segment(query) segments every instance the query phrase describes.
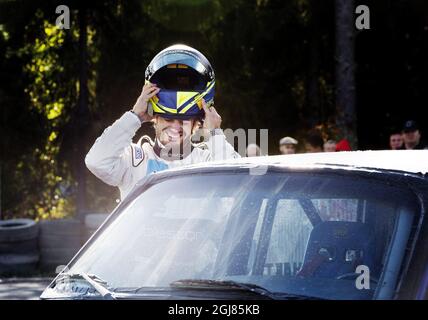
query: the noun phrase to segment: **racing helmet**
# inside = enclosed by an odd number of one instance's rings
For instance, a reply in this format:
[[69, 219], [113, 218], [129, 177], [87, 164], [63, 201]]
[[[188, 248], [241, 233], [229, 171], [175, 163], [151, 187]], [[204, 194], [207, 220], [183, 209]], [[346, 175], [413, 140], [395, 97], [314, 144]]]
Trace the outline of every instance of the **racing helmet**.
[[158, 53], [149, 64], [145, 72], [145, 81], [156, 84], [160, 89], [159, 93], [150, 99], [149, 105], [154, 113], [166, 118], [183, 119], [202, 118], [204, 114], [202, 106], [202, 98], [209, 105], [213, 103], [215, 90], [215, 76], [213, 68], [207, 59], [202, 53], [195, 49], [186, 45], [181, 44], [177, 44], [169, 47]]

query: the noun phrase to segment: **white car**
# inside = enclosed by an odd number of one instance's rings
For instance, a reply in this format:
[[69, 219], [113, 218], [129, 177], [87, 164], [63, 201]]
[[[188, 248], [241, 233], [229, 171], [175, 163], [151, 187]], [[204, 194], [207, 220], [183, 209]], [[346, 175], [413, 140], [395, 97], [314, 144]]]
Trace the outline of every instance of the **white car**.
[[366, 151], [291, 155], [250, 158], [196, 165], [152, 174], [141, 180], [127, 198], [122, 201], [105, 222], [72, 260], [68, 266], [49, 286], [42, 295], [42, 299], [272, 299], [426, 299], [428, 283], [428, 239], [426, 211], [428, 201], [428, 151]]

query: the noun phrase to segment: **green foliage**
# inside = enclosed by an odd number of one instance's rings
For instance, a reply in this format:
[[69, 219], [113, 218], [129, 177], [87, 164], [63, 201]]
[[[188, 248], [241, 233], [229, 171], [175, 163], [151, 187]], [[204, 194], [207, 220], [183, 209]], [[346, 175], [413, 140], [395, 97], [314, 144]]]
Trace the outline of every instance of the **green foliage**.
[[[8, 181], [7, 199], [2, 211], [11, 216], [27, 216], [39, 218], [59, 217], [75, 213], [74, 199], [76, 168], [76, 150], [87, 150], [97, 136], [134, 103], [141, 89], [145, 67], [158, 51], [173, 43], [186, 43], [199, 49], [212, 61], [217, 77], [217, 89], [216, 104], [224, 120], [224, 126], [232, 128], [270, 128], [271, 154], [277, 150], [276, 141], [284, 134], [298, 134], [296, 127], [306, 119], [308, 99], [308, 82], [313, 78], [325, 105], [331, 104], [331, 68], [321, 68], [325, 63], [321, 60], [314, 68], [318, 69], [315, 76], [308, 74], [306, 66], [310, 47], [307, 29], [311, 27], [312, 16], [330, 11], [328, 7], [316, 12], [311, 0], [233, 0], [198, 1], [158, 0], [138, 1], [105, 0], [88, 3], [88, 56], [89, 76], [88, 80], [90, 119], [83, 119], [76, 111], [79, 89], [79, 33], [77, 18], [79, 3], [72, 1], [68, 4], [71, 10], [71, 30], [60, 30], [55, 27], [54, 1], [28, 3], [16, 22], [11, 20], [0, 28], [0, 34], [4, 40], [12, 40], [5, 50], [8, 64], [21, 67], [22, 81], [19, 87], [26, 93], [20, 100], [22, 109], [28, 116], [27, 122], [39, 124], [26, 133], [27, 137], [34, 136], [34, 143], [28, 143], [13, 161], [4, 162], [8, 172], [5, 177]], [[111, 211], [118, 196], [117, 190], [105, 185], [88, 173], [88, 211]], [[76, 125], [89, 120], [88, 140], [77, 142], [74, 136]], [[331, 29], [319, 29], [319, 36], [326, 42], [319, 45], [331, 45]], [[11, 100], [6, 105], [9, 111], [8, 121], [14, 121]], [[22, 35], [9, 31], [23, 27], [18, 22], [25, 25]], [[4, 142], [5, 148], [12, 146], [14, 139]], [[12, 131], [7, 134], [13, 136], [20, 130]], [[8, 4], [9, 11], [14, 5]]]
[[[230, 128], [269, 128], [269, 154], [278, 153], [278, 139], [289, 134], [302, 142], [309, 128], [318, 127], [326, 137], [340, 139], [333, 124], [337, 113], [335, 103], [335, 33], [334, 0], [302, 0], [130, 0], [66, 1], [71, 10], [71, 30], [59, 30], [54, 27], [56, 0], [19, 1], [0, 1], [0, 104], [2, 108], [2, 212], [8, 216], [57, 217], [73, 213], [76, 182], [76, 165], [84, 160], [75, 156], [77, 151], [87, 151], [103, 130], [134, 104], [144, 83], [144, 70], [156, 53], [173, 43], [184, 43], [198, 48], [213, 64], [216, 74], [216, 106], [223, 119], [223, 126]], [[424, 14], [428, 3], [419, 0], [409, 7], [404, 2], [374, 1], [367, 2], [373, 13], [373, 30], [360, 33], [357, 38], [357, 83], [360, 124], [384, 123], [385, 117], [401, 119], [410, 109], [401, 106], [415, 105], [428, 94], [421, 79], [426, 79], [427, 28]], [[89, 117], [80, 115], [76, 107], [79, 95], [79, 32], [77, 14], [82, 3], [88, 8], [88, 65]], [[116, 204], [117, 190], [104, 184], [87, 171], [88, 211], [110, 211]], [[386, 139], [360, 126], [359, 138], [370, 148], [373, 139]], [[87, 140], [75, 141], [77, 124], [87, 121]], [[393, 104], [400, 110], [394, 114], [385, 111]]]
[[69, 119], [72, 106], [75, 102], [76, 93], [72, 86], [76, 78], [64, 62], [67, 56], [65, 48], [66, 40], [72, 43], [77, 40], [66, 36], [65, 30], [60, 30], [45, 18], [42, 10], [38, 10], [33, 18], [25, 28], [24, 43], [19, 47], [8, 50], [9, 59], [19, 59], [23, 62], [22, 67], [22, 74], [25, 79], [26, 85], [24, 91], [27, 96], [27, 114], [36, 114], [43, 127], [42, 132], [38, 132], [38, 144], [34, 145], [18, 155], [17, 159], [9, 165], [13, 171], [13, 177], [7, 185], [7, 192], [12, 195], [8, 200], [9, 207], [3, 208], [5, 217], [29, 217], [38, 219], [63, 217], [74, 213], [74, 204], [69, 195], [64, 195], [60, 187], [65, 182], [71, 185], [72, 179], [68, 164], [57, 160], [61, 142], [59, 138], [60, 133]]

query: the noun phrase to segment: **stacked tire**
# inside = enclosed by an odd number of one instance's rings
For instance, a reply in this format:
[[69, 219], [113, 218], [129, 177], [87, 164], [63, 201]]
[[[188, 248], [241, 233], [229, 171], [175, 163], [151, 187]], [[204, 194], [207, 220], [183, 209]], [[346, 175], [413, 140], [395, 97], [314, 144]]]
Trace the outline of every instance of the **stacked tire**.
[[85, 223], [85, 232], [84, 236], [86, 242], [92, 235], [101, 225], [107, 218], [109, 214], [101, 213], [89, 213], [85, 215], [84, 225]]
[[39, 232], [39, 227], [38, 223], [30, 219], [14, 219], [8, 220], [0, 221], [0, 276], [7, 276], [28, 275], [33, 274], [37, 271], [39, 260], [38, 238]]
[[40, 267], [43, 272], [55, 272], [58, 266], [67, 264], [79, 250], [82, 245], [82, 225], [79, 219], [59, 219], [57, 220], [47, 220], [40, 222], [40, 229], [39, 244], [41, 257], [40, 258]]

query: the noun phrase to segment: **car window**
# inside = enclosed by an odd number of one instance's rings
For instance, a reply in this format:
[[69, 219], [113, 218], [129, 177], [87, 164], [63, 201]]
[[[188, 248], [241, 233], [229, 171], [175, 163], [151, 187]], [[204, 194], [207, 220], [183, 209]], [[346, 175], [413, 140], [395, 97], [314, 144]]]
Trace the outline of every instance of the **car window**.
[[310, 221], [301, 206], [297, 200], [281, 199], [278, 202], [272, 227], [272, 229], [266, 261], [263, 272], [264, 275], [294, 275], [302, 267], [306, 244], [308, 240], [310, 233], [313, 228]]
[[355, 222], [358, 218], [358, 199], [310, 199], [319, 212], [320, 216], [323, 221], [351, 221]]

